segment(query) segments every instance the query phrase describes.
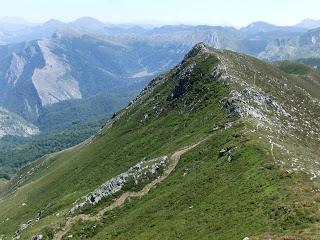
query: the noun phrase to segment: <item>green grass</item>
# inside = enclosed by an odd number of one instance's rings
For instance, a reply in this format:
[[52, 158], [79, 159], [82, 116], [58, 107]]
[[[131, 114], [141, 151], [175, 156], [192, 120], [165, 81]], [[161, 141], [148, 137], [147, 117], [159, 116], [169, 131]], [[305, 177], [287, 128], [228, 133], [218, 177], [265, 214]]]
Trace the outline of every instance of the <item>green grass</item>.
[[[240, 132], [241, 126], [225, 131], [219, 131], [196, 149], [183, 156], [175, 172], [164, 182], [142, 199], [134, 199], [126, 203], [124, 207], [119, 208], [107, 213], [101, 223], [81, 222], [74, 226], [70, 233], [74, 239], [208, 239], [242, 239], [247, 236], [260, 236], [267, 233], [274, 235], [297, 232], [317, 220], [312, 215], [313, 208], [297, 209], [293, 203], [297, 196], [292, 191], [303, 184], [304, 178], [293, 174], [288, 174], [272, 164], [269, 154], [257, 144], [244, 136], [240, 138], [235, 136]], [[228, 162], [226, 157], [218, 157], [219, 149], [228, 146], [235, 146], [234, 161]]]
[[320, 68], [320, 58], [301, 58], [303, 59], [298, 59], [296, 62], [307, 65], [313, 68], [315, 68], [319, 70]]
[[277, 64], [279, 68], [280, 69], [285, 72], [289, 74], [300, 75], [306, 75], [311, 72], [311, 68], [305, 65], [300, 63], [296, 63], [287, 61], [282, 61], [284, 62], [278, 62]]

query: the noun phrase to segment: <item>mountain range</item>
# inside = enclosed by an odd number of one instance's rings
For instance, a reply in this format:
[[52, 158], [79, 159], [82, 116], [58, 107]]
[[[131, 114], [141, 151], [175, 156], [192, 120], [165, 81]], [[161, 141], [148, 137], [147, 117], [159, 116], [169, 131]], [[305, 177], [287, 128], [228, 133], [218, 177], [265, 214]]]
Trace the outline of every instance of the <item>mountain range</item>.
[[[60, 150], [71, 145], [65, 144], [67, 139], [71, 143], [77, 144], [100, 127], [100, 122], [111, 117], [117, 111], [128, 104], [146, 85], [154, 76], [169, 69], [179, 63], [193, 46], [199, 42], [204, 42], [210, 46], [220, 49], [228, 49], [269, 61], [289, 60], [319, 68], [319, 29], [316, 21], [307, 20], [294, 26], [277, 26], [263, 22], [256, 22], [240, 29], [231, 27], [209, 26], [172, 25], [156, 27], [127, 24], [106, 24], [93, 18], [85, 17], [68, 23], [57, 20], [50, 20], [43, 24], [33, 24], [14, 18], [4, 18], [0, 19], [0, 92], [1, 121], [0, 126], [0, 137], [9, 137], [0, 139], [0, 174], [13, 174], [22, 166], [39, 157], [39, 153], [44, 154]], [[61, 142], [53, 141], [47, 144], [39, 144], [40, 141], [47, 141], [57, 134], [57, 130], [62, 132], [58, 135]], [[295, 72], [296, 65], [282, 65]], [[88, 123], [91, 130], [84, 131], [80, 128]], [[22, 157], [21, 150], [28, 152], [28, 156]], [[62, 134], [67, 133], [68, 137], [61, 139]], [[37, 134], [37, 137], [19, 139]], [[71, 134], [70, 128], [74, 130], [78, 134]], [[303, 69], [300, 64], [298, 70]], [[16, 156], [13, 161], [12, 156]]]
[[[182, 25], [151, 28], [133, 25], [109, 25], [92, 18], [84, 17], [69, 23], [64, 23], [57, 20], [51, 20], [41, 25], [34, 25], [22, 22], [18, 19], [1, 19], [0, 24], [0, 29], [3, 33], [2, 42], [11, 43], [0, 47], [0, 87], [0, 105], [8, 111], [15, 113], [31, 123], [43, 129], [47, 128], [44, 123], [50, 121], [53, 127], [65, 122], [60, 119], [49, 120], [48, 117], [54, 117], [66, 112], [65, 105], [74, 106], [80, 114], [75, 120], [92, 118], [92, 113], [83, 110], [78, 106], [88, 105], [88, 102], [97, 102], [97, 98], [107, 98], [106, 102], [113, 98], [118, 104], [110, 103], [108, 107], [95, 115], [110, 115], [113, 111], [127, 102], [156, 74], [166, 70], [178, 63], [194, 44], [202, 42], [219, 49], [228, 49], [247, 54], [266, 60], [280, 60], [319, 57], [319, 29], [308, 30], [311, 25], [300, 26], [311, 20], [307, 20], [295, 26], [285, 27], [276, 26], [263, 22], [256, 22], [239, 30], [231, 27], [193, 26]], [[116, 95], [121, 92], [126, 97], [118, 101], [117, 97], [109, 97], [111, 92]], [[54, 107], [55, 113], [51, 113], [52, 106], [66, 101], [70, 103]], [[7, 37], [11, 38], [16, 35], [18, 43], [13, 39], [4, 40]], [[314, 27], [317, 21], [312, 21]], [[66, 117], [68, 124], [70, 117]]]

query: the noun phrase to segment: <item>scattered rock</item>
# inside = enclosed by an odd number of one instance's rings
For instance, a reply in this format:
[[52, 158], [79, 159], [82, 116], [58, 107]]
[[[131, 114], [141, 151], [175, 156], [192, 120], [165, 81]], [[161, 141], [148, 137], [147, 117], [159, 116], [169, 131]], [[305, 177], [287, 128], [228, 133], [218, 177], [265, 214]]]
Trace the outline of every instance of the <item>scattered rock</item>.
[[228, 98], [225, 98], [221, 100], [222, 105], [227, 109], [228, 109], [228, 117], [230, 118], [236, 116], [236, 117], [240, 116], [239, 103], [239, 99], [232, 97]]
[[20, 231], [22, 231], [26, 229], [27, 227], [28, 229], [29, 224], [21, 224], [20, 227]]
[[225, 149], [221, 149], [219, 152], [219, 157], [221, 157], [225, 155], [226, 151]]
[[227, 158], [228, 162], [231, 162], [233, 159], [232, 151], [232, 147], [228, 147], [227, 150], [228, 160]]
[[219, 66], [216, 66], [213, 70], [211, 74], [211, 76], [215, 79], [219, 79], [222, 75], [223, 72], [221, 70]]
[[230, 163], [233, 159], [232, 151], [232, 147], [229, 146], [229, 147], [221, 149], [219, 152], [219, 158], [225, 156], [227, 153], [228, 158], [227, 156], [227, 159]]
[[158, 107], [155, 108], [155, 111], [156, 117], [159, 117], [162, 112], [163, 112], [163, 108], [158, 106]]
[[16, 235], [11, 239], [14, 240], [19, 240], [20, 239], [20, 235]]
[[43, 239], [43, 235], [39, 234], [37, 234], [33, 236], [32, 239], [33, 240], [42, 240]]
[[100, 200], [113, 194], [121, 190], [125, 185], [125, 184], [131, 180], [133, 180], [135, 184], [138, 184], [140, 180], [144, 177], [148, 175], [152, 175], [152, 176], [156, 175], [159, 170], [167, 164], [168, 156], [164, 156], [148, 161], [143, 160], [137, 164], [132, 167], [127, 171], [118, 175], [118, 176], [112, 178], [103, 184], [97, 189], [95, 191], [88, 194], [81, 203], [76, 204], [69, 212], [71, 214], [75, 213], [76, 210], [79, 209], [88, 204], [93, 204], [91, 205], [97, 204]]

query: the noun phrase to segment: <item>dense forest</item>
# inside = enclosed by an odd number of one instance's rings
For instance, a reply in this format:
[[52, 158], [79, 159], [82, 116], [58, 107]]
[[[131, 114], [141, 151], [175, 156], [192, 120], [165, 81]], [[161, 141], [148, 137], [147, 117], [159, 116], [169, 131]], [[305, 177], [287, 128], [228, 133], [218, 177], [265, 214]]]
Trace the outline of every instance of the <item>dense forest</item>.
[[95, 133], [105, 124], [105, 120], [98, 120], [86, 123], [75, 122], [62, 130], [44, 132], [39, 135], [27, 138], [23, 137], [7, 136], [0, 139], [0, 178], [8, 179], [22, 167], [32, 161], [46, 154], [56, 152], [75, 145], [83, 141]]

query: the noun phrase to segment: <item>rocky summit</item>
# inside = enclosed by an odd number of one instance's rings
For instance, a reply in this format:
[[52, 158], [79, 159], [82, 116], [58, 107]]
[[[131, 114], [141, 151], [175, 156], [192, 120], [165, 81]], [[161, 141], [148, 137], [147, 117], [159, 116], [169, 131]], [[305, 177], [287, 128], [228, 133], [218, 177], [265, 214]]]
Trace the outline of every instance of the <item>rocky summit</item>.
[[317, 239], [319, 233], [320, 209], [319, 195], [320, 173], [319, 159], [320, 133], [319, 79], [317, 70], [299, 63], [281, 62], [270, 64], [249, 56], [226, 50], [214, 49], [203, 43], [198, 43], [175, 67], [152, 80], [128, 106], [114, 114], [112, 119], [93, 137], [76, 146], [54, 154], [47, 155], [25, 167], [9, 182], [0, 186], [0, 238], [5, 239], [214, 239]]

